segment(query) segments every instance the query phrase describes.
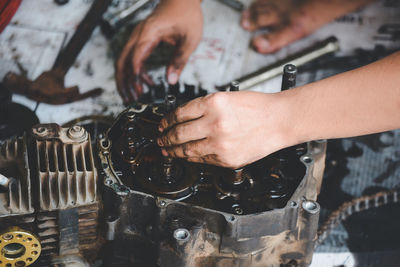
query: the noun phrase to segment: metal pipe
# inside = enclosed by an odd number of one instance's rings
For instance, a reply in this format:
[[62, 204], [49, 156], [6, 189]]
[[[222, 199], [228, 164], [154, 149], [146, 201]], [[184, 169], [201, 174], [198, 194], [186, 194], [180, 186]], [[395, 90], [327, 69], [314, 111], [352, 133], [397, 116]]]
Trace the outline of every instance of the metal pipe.
[[[302, 51], [287, 58], [277, 62], [269, 66], [260, 69], [256, 71], [245, 76], [235, 80], [240, 83], [240, 90], [246, 90], [256, 85], [266, 81], [282, 74], [285, 65], [292, 64], [298, 67], [310, 62], [325, 55], [336, 52], [340, 49], [338, 39], [333, 36], [325, 40], [317, 43], [313, 46]], [[216, 88], [219, 90], [224, 91], [228, 91], [231, 83]]]

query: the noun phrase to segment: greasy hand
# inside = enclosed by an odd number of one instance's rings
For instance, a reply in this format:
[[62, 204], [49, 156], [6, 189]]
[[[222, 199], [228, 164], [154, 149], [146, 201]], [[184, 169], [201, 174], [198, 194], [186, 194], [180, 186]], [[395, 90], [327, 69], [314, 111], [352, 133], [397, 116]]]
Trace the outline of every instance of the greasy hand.
[[217, 165], [225, 167], [236, 168], [246, 165], [282, 148], [292, 143], [285, 136], [289, 132], [285, 124], [285, 109], [277, 94], [268, 94], [253, 92], [218, 92], [204, 97], [198, 98], [178, 108], [161, 120], [159, 128], [163, 135], [157, 141], [162, 150], [164, 156], [184, 158], [193, 162], [199, 162]]
[[272, 53], [291, 43], [312, 33], [325, 24], [336, 18], [372, 2], [372, 0], [354, 0], [350, 1], [346, 0], [261, 0], [255, 0], [248, 9], [243, 12], [242, 17], [241, 24], [243, 28], [249, 31], [265, 28], [269, 29], [269, 33], [258, 35], [252, 39], [252, 45], [258, 53]]
[[124, 104], [128, 104], [137, 99], [143, 93], [143, 82], [152, 85], [151, 79], [146, 73], [144, 66], [144, 62], [149, 56], [155, 47], [162, 41], [166, 42], [175, 46], [175, 52], [167, 69], [167, 79], [170, 84], [176, 83], [191, 53], [194, 51], [201, 39], [203, 22], [200, 0], [163, 0], [149, 17], [136, 26], [129, 40], [121, 53], [116, 65], [116, 78], [118, 90], [123, 100]]

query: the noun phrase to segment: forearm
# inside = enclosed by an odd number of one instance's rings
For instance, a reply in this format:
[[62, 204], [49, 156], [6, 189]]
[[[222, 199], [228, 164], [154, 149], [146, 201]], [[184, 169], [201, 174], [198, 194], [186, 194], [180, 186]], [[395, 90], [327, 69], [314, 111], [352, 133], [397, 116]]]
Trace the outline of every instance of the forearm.
[[364, 67], [281, 93], [288, 109], [287, 121], [292, 125], [289, 135], [296, 137], [291, 142], [302, 142], [312, 140], [348, 137], [368, 134], [400, 128], [400, 51], [388, 57]]

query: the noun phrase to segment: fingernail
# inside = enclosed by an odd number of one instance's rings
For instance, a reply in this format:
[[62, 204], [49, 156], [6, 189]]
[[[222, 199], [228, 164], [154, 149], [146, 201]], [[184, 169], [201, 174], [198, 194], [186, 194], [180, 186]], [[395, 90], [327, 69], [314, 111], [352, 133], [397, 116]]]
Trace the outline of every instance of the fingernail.
[[165, 149], [161, 149], [161, 151], [163, 156], [168, 156], [168, 154]]
[[242, 27], [247, 29], [250, 28], [250, 24], [248, 20], [243, 20], [242, 23]]
[[267, 49], [270, 45], [270, 43], [267, 39], [263, 38], [261, 38], [257, 40], [256, 44], [259, 49], [263, 50]]
[[163, 142], [162, 142], [161, 138], [158, 138], [157, 140], [157, 144], [162, 147], [163, 146]]
[[168, 83], [173, 85], [177, 83], [178, 81], [178, 76], [175, 72], [171, 72], [168, 76]]

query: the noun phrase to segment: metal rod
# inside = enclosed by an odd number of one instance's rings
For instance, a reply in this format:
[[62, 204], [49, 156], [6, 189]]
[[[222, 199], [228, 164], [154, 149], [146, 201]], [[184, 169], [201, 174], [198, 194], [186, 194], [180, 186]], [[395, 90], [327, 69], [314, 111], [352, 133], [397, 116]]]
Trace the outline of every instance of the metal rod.
[[[332, 36], [325, 40], [318, 43], [313, 46], [302, 51], [294, 55], [268, 66], [235, 80], [240, 83], [240, 90], [246, 90], [256, 85], [266, 81], [282, 74], [284, 66], [288, 64], [292, 64], [298, 67], [310, 62], [325, 55], [336, 52], [340, 49], [338, 39]], [[217, 88], [222, 91], [228, 91], [230, 87], [230, 83]]]
[[237, 11], [241, 12], [244, 8], [244, 4], [237, 0], [217, 0], [221, 3]]

